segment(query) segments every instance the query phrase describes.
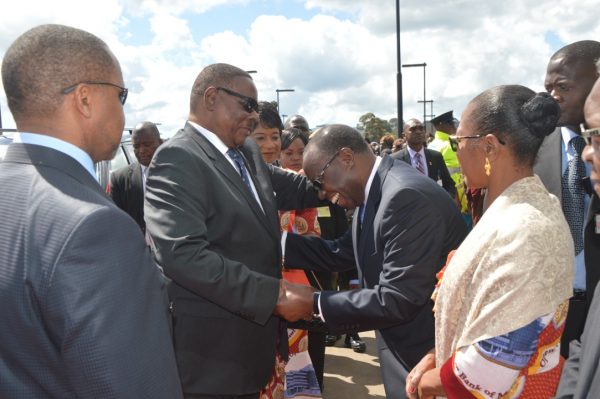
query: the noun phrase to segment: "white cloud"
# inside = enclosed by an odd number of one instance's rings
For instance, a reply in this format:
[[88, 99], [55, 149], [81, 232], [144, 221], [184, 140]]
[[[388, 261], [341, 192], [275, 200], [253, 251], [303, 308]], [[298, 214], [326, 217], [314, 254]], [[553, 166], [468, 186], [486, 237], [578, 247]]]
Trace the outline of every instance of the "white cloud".
[[[132, 91], [125, 109], [129, 126], [141, 120], [162, 122], [161, 132], [169, 135], [182, 126], [188, 113], [189, 91], [198, 71], [211, 62], [228, 62], [245, 69], [259, 71], [254, 77], [261, 100], [275, 100], [275, 88], [295, 88], [295, 93], [281, 93], [281, 113], [288, 114], [302, 113], [314, 125], [337, 122], [355, 125], [362, 114], [370, 112], [387, 119], [396, 115], [396, 23], [395, 2], [387, 0], [307, 0], [302, 3], [312, 17], [272, 15], [260, 15], [249, 25], [239, 27], [227, 20], [222, 21], [223, 28], [210, 36], [200, 37], [195, 33], [198, 24], [214, 24], [210, 11], [222, 5], [236, 5], [239, 15], [231, 15], [232, 21], [257, 5], [276, 0], [143, 0], [105, 0], [101, 2], [25, 0], [11, 3], [10, 11], [0, 14], [0, 57], [16, 36], [29, 28], [42, 23], [63, 23], [85, 29], [106, 40], [121, 62], [126, 82]], [[469, 0], [401, 0], [402, 63], [427, 63], [427, 99], [433, 99], [436, 115], [452, 108], [458, 117], [469, 100], [482, 91], [494, 85], [518, 83], [541, 91], [547, 61], [559, 42], [567, 43], [584, 39], [600, 39], [600, 26], [597, 22], [597, 0], [551, 0], [543, 2], [529, 0], [483, 1]], [[423, 76], [421, 67], [402, 69], [405, 119], [422, 116]], [[146, 22], [149, 30], [142, 44], [136, 44], [135, 38], [140, 20]], [[4, 125], [10, 125], [3, 93], [0, 101]], [[549, 33], [554, 43], [546, 43]]]

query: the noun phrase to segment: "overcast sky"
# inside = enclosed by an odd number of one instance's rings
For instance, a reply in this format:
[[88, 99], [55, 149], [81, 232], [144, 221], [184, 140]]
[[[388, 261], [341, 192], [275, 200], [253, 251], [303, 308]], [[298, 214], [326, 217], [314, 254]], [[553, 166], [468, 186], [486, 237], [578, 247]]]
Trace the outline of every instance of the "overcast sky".
[[[299, 113], [305, 116], [312, 127], [329, 123], [343, 123], [355, 126], [362, 114], [372, 112], [386, 120], [396, 116], [396, 26], [395, 0], [76, 0], [0, 0], [0, 58], [17, 36], [33, 26], [45, 23], [61, 23], [88, 30], [105, 40], [121, 62], [126, 85], [130, 90], [125, 110], [127, 127], [147, 119], [161, 124], [161, 134], [170, 136], [183, 126], [189, 109], [189, 92], [195, 77], [204, 66], [216, 62], [226, 62], [257, 73], [253, 75], [260, 100], [276, 100], [276, 88], [293, 88], [296, 92], [280, 94], [281, 113], [287, 115]], [[565, 44], [582, 39], [600, 40], [599, 0], [401, 0], [401, 37], [402, 63], [427, 63], [426, 99], [433, 99], [433, 113], [437, 115], [453, 108], [458, 118], [470, 99], [487, 88], [501, 84], [523, 84], [537, 91], [542, 91], [546, 65], [550, 55]], [[422, 117], [423, 77], [423, 68], [403, 68], [404, 118]], [[0, 97], [3, 127], [15, 127], [2, 89]]]

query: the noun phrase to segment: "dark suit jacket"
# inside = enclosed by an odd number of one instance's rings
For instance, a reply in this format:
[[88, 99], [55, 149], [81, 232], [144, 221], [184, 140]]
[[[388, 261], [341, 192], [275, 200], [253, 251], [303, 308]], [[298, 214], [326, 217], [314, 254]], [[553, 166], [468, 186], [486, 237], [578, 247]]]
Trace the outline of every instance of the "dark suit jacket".
[[116, 205], [130, 215], [140, 227], [143, 233], [145, 233], [145, 225], [143, 208], [144, 204], [143, 182], [142, 178], [141, 167], [137, 161], [129, 165], [111, 173], [110, 182], [110, 194]]
[[250, 138], [241, 149], [261, 200], [264, 213], [231, 164], [208, 140], [187, 123], [185, 128], [158, 149], [151, 164], [147, 180], [145, 212], [148, 229], [155, 245], [156, 257], [171, 280], [169, 290], [174, 316], [174, 342], [184, 393], [212, 395], [239, 395], [255, 393], [265, 386], [273, 371], [277, 341], [281, 353], [287, 357], [287, 334], [280, 320], [272, 315], [278, 296], [281, 262], [280, 228], [277, 209], [287, 202], [287, 209], [304, 209], [303, 199], [308, 197], [310, 206], [317, 203], [316, 192], [304, 177], [265, 164], [256, 144]]
[[[569, 359], [565, 362], [556, 396], [559, 399], [583, 399], [600, 398], [600, 369], [598, 365], [600, 361], [600, 285], [596, 285], [595, 292], [587, 317], [584, 330], [580, 341], [575, 340], [570, 343]], [[600, 256], [600, 235], [594, 232], [596, 218], [592, 217], [587, 224], [585, 232], [586, 252], [586, 261], [593, 256], [597, 267]], [[594, 213], [600, 212], [600, 200], [594, 195], [592, 206]]]
[[[573, 339], [579, 339], [586, 317], [586, 309], [592, 301], [596, 286], [600, 278], [600, 268], [598, 265], [598, 253], [593, 244], [594, 240], [589, 234], [591, 228], [589, 224], [584, 235], [584, 248], [586, 275], [586, 284], [587, 294], [585, 303], [571, 302], [567, 319], [567, 323], [561, 345], [561, 353], [566, 356], [568, 352], [568, 348], [569, 342]], [[549, 192], [557, 196], [562, 201], [562, 148], [563, 142], [560, 128], [556, 128], [554, 132], [545, 138], [539, 151], [534, 169], [534, 173], [538, 175]], [[593, 216], [592, 211], [589, 211], [590, 216]]]
[[[424, 150], [428, 172], [428, 176], [436, 182], [441, 181], [443, 187], [453, 199], [456, 195], [456, 189], [455, 184], [450, 175], [441, 153], [425, 148]], [[406, 147], [401, 150], [392, 154], [392, 158], [399, 159], [412, 165], [410, 154], [407, 147]]]
[[166, 289], [135, 223], [108, 198], [94, 178], [74, 159], [58, 151], [40, 146], [14, 143], [10, 145], [0, 168], [0, 237], [0, 313], [4, 316], [0, 325], [0, 398], [162, 398], [182, 397], [169, 328]]
[[287, 237], [285, 259], [287, 264], [308, 269], [320, 269], [339, 271], [357, 266], [359, 280], [364, 288], [359, 291], [325, 292], [321, 293], [321, 309], [328, 326], [334, 331], [362, 331], [376, 329], [380, 330], [381, 336], [400, 364], [410, 370], [434, 344], [434, 322], [430, 297], [437, 281], [435, 275], [444, 264], [449, 251], [458, 247], [466, 235], [466, 226], [453, 200], [435, 183], [407, 164], [385, 156], [382, 161], [373, 180], [366, 205], [363, 225], [359, 232], [358, 215], [356, 210], [351, 231], [336, 241], [329, 241], [314, 237], [308, 237], [291, 234]]

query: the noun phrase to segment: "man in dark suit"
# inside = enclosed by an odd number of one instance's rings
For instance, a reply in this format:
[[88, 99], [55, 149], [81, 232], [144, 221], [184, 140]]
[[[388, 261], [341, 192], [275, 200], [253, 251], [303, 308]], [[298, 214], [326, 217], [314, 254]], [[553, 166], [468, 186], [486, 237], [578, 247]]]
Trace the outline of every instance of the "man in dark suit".
[[181, 391], [169, 329], [166, 291], [157, 267], [152, 261], [136, 224], [108, 198], [96, 180], [93, 163], [111, 158], [120, 141], [124, 124], [123, 106], [127, 95], [118, 61], [103, 41], [89, 33], [62, 25], [42, 25], [21, 35], [6, 52], [2, 66], [2, 78], [9, 106], [19, 131], [0, 165], [0, 237], [0, 312], [5, 316], [0, 324], [0, 398], [181, 398]]
[[111, 173], [110, 194], [116, 205], [130, 215], [136, 222], [145, 235], [146, 229], [143, 210], [144, 204], [144, 196], [148, 167], [156, 150], [162, 142], [158, 128], [154, 123], [147, 121], [137, 124], [132, 133], [132, 140], [134, 155], [138, 161]]
[[[564, 399], [600, 398], [600, 369], [598, 365], [600, 361], [600, 285], [596, 284], [595, 293], [589, 309], [581, 341], [571, 341], [569, 357], [564, 366], [559, 387], [557, 391], [557, 398]], [[587, 270], [588, 285], [591, 279], [597, 282], [599, 277], [598, 262], [600, 258], [600, 80], [598, 78], [585, 103], [584, 112], [587, 130], [581, 133], [589, 142], [583, 153], [584, 160], [592, 165], [591, 179], [595, 192], [592, 199], [584, 234], [586, 262], [595, 262], [596, 268]], [[600, 74], [600, 60], [597, 65]]]
[[148, 231], [152, 237], [156, 258], [170, 279], [169, 292], [172, 303], [175, 350], [185, 396], [191, 398], [257, 398], [273, 374], [277, 349], [280, 356], [285, 358], [287, 354], [286, 326], [276, 314], [292, 321], [311, 318], [311, 310], [304, 311], [301, 293], [308, 293], [310, 302], [313, 289], [307, 286], [290, 284], [281, 279], [281, 253], [278, 208], [300, 209], [317, 204], [317, 193], [305, 178], [265, 163], [255, 142], [248, 137], [258, 122], [257, 90], [250, 75], [239, 68], [226, 64], [212, 64], [203, 69], [195, 80], [191, 93], [189, 117], [185, 127], [158, 149], [151, 163], [146, 192], [145, 213]]
[[382, 374], [387, 398], [405, 398], [404, 383], [409, 371], [434, 344], [434, 324], [431, 297], [436, 281], [436, 274], [444, 264], [449, 251], [458, 247], [466, 235], [466, 226], [456, 205], [440, 186], [404, 162], [396, 161], [387, 155], [381, 158], [374, 155], [360, 134], [355, 129], [342, 125], [331, 125], [316, 133], [306, 148], [304, 159], [305, 173], [330, 201], [348, 209], [356, 208], [351, 231], [334, 241], [285, 233], [285, 263], [299, 268], [339, 271], [357, 267], [361, 289], [341, 292], [325, 291], [314, 294], [313, 311], [321, 316], [333, 332], [376, 330]]
[[598, 76], [595, 63], [600, 56], [600, 42], [587, 40], [573, 43], [562, 48], [553, 55], [548, 63], [545, 80], [545, 88], [554, 97], [561, 107], [561, 116], [558, 122], [559, 128], [545, 139], [540, 149], [534, 171], [541, 179], [548, 190], [560, 199], [566, 219], [570, 226], [575, 246], [575, 272], [573, 284], [574, 294], [570, 301], [568, 314], [561, 344], [561, 355], [568, 357], [569, 342], [580, 337], [585, 323], [586, 313], [598, 280], [597, 262], [586, 261], [586, 248], [583, 238], [583, 228], [590, 202], [590, 190], [585, 178], [590, 175], [590, 166], [585, 166], [580, 154], [584, 145], [579, 125], [584, 122], [583, 109], [585, 100]]
[[452, 198], [456, 198], [456, 190], [454, 182], [450, 176], [448, 169], [441, 154], [437, 151], [431, 150], [424, 147], [425, 139], [425, 129], [421, 122], [417, 119], [413, 119], [407, 120], [403, 133], [406, 139], [407, 147], [397, 152], [392, 154], [393, 158], [401, 160], [410, 164], [420, 172], [428, 176], [442, 186], [449, 194]]

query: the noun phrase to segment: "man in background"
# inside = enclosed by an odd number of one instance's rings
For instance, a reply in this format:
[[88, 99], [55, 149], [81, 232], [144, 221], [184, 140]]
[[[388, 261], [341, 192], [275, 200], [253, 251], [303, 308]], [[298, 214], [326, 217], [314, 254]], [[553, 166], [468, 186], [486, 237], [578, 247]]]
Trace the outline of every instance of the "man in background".
[[[600, 361], [600, 286], [596, 285], [595, 291], [586, 320], [585, 327], [580, 341], [575, 340], [571, 342], [569, 356], [564, 366], [556, 398], [561, 399], [595, 398], [600, 397], [600, 369], [598, 365]], [[593, 196], [586, 221], [586, 226], [584, 232], [584, 241], [586, 262], [591, 262], [593, 257], [596, 267], [600, 258], [600, 79], [598, 79], [592, 89], [585, 103], [584, 112], [586, 124], [582, 135], [589, 142], [583, 152], [583, 159], [592, 165], [591, 180], [595, 192]], [[597, 266], [594, 271], [596, 278], [599, 272]], [[600, 74], [600, 61], [597, 66]]]
[[590, 165], [585, 165], [581, 155], [585, 144], [579, 127], [584, 121], [584, 103], [598, 75], [595, 63], [600, 57], [600, 42], [587, 40], [573, 43], [561, 48], [553, 55], [548, 63], [545, 80], [545, 88], [557, 101], [561, 109], [561, 115], [554, 133], [546, 137], [540, 149], [534, 170], [549, 191], [560, 199], [566, 219], [569, 225], [575, 246], [575, 271], [573, 285], [574, 294], [570, 301], [568, 314], [561, 344], [561, 354], [567, 358], [569, 342], [580, 337], [585, 323], [586, 313], [599, 277], [597, 261], [586, 260], [583, 232], [586, 213], [589, 208], [591, 189], [589, 183]]
[[297, 114], [290, 117], [286, 120], [284, 125], [284, 129], [296, 128], [302, 131], [306, 136], [308, 138], [311, 132], [309, 125], [305, 117]]
[[405, 125], [403, 133], [407, 146], [399, 151], [392, 154], [393, 158], [401, 160], [410, 164], [421, 173], [428, 176], [442, 186], [452, 198], [456, 198], [456, 190], [454, 182], [450, 175], [443, 158], [439, 152], [429, 149], [424, 146], [426, 140], [424, 127], [418, 119], [413, 118], [408, 120]]
[[88, 32], [61, 25], [43, 25], [24, 32], [8, 49], [2, 62], [2, 82], [18, 131], [0, 166], [0, 236], [4, 237], [0, 242], [0, 313], [6, 315], [0, 324], [0, 398], [178, 398], [182, 395], [171, 341], [166, 293], [158, 269], [152, 261], [137, 225], [108, 198], [96, 179], [93, 163], [111, 159], [120, 141], [124, 125], [123, 107], [127, 96], [119, 63], [104, 42]]
[[144, 196], [148, 171], [148, 167], [155, 152], [162, 142], [158, 128], [154, 123], [146, 121], [135, 126], [132, 133], [133, 152], [138, 161], [111, 173], [110, 194], [116, 205], [130, 215], [136, 222], [145, 236], [146, 228], [143, 209], [144, 205]]

